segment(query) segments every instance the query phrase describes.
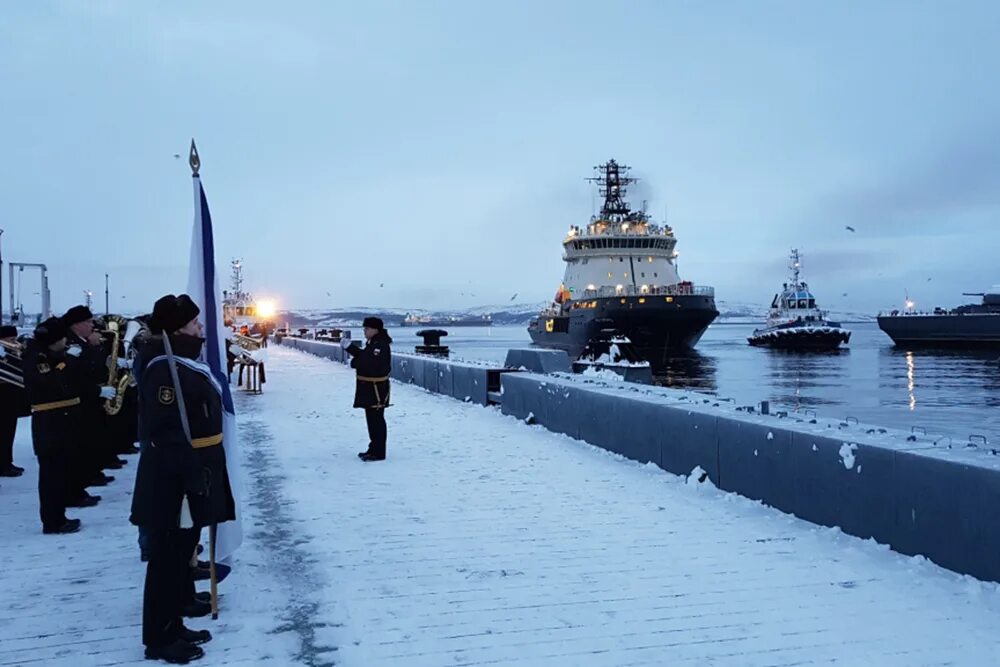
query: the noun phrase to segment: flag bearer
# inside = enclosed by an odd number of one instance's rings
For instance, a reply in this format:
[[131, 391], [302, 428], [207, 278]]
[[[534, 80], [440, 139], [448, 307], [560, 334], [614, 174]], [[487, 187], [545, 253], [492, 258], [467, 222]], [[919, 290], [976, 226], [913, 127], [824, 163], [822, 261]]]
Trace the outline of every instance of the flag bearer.
[[186, 295], [167, 295], [156, 302], [149, 327], [157, 337], [149, 343], [151, 356], [139, 376], [139, 396], [141, 452], [133, 500], [131, 521], [141, 527], [147, 560], [143, 613], [143, 641], [147, 658], [182, 664], [205, 655], [199, 645], [211, 640], [209, 632], [186, 629], [181, 619], [184, 602], [192, 595], [189, 562], [198, 540], [201, 528], [234, 519], [235, 506], [229, 482], [222, 443], [223, 423], [222, 389], [205, 365], [197, 361], [204, 343], [197, 305]]

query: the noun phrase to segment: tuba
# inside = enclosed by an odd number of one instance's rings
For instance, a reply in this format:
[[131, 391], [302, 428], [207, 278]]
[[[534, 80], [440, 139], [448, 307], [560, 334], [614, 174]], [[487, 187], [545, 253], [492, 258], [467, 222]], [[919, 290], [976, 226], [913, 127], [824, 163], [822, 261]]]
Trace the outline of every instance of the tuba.
[[23, 362], [22, 355], [23, 349], [21, 345], [17, 343], [11, 343], [0, 341], [0, 347], [2, 347], [5, 353], [0, 360], [0, 383], [9, 384], [20, 388], [24, 388], [23, 373]]

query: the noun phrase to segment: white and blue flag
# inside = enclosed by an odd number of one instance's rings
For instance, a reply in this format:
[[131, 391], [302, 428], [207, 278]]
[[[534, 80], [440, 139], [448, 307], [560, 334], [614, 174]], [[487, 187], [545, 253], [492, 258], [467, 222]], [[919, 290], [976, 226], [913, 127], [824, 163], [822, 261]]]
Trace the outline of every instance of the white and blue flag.
[[200, 361], [206, 364], [221, 387], [224, 412], [223, 421], [223, 441], [228, 475], [236, 507], [236, 519], [218, 525], [216, 536], [216, 562], [223, 566], [219, 569], [220, 581], [231, 565], [231, 557], [242, 542], [241, 485], [240, 464], [241, 458], [237, 439], [234, 407], [226, 370], [225, 339], [221, 293], [216, 270], [212, 222], [207, 200], [198, 172], [200, 162], [195, 145], [192, 140], [190, 160], [193, 172], [194, 204], [194, 220], [192, 236], [188, 295], [200, 307], [206, 340]]

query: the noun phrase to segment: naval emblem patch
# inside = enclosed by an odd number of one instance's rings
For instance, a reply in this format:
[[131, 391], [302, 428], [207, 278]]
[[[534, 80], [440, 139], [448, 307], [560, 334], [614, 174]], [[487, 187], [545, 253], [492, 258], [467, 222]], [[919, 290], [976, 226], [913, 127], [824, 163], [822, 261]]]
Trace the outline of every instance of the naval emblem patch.
[[37, 363], [37, 369], [40, 374], [44, 374], [50, 372], [50, 367], [48, 363], [44, 362]]
[[158, 397], [160, 403], [166, 405], [174, 404], [175, 394], [173, 387], [163, 386], [159, 386]]

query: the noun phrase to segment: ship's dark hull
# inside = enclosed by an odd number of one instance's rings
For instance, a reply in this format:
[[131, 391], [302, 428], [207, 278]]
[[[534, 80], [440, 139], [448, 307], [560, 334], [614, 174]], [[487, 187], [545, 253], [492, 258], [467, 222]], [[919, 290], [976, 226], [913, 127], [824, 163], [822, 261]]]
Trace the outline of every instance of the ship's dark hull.
[[533, 342], [539, 346], [565, 350], [572, 359], [576, 359], [590, 339], [604, 329], [613, 329], [630, 339], [636, 352], [653, 367], [654, 371], [668, 360], [673, 351], [692, 349], [709, 325], [718, 315], [713, 296], [683, 295], [670, 297], [661, 296], [613, 298], [600, 298], [571, 304], [564, 316], [551, 318], [542, 316], [531, 321], [528, 330]]
[[793, 328], [757, 330], [747, 341], [753, 346], [775, 349], [801, 351], [828, 351], [837, 349], [842, 344], [848, 344], [852, 332], [836, 327], [797, 327]]
[[943, 314], [882, 316], [878, 317], [878, 325], [899, 347], [950, 347], [967, 348], [1000, 347], [1000, 312], [990, 314]]

